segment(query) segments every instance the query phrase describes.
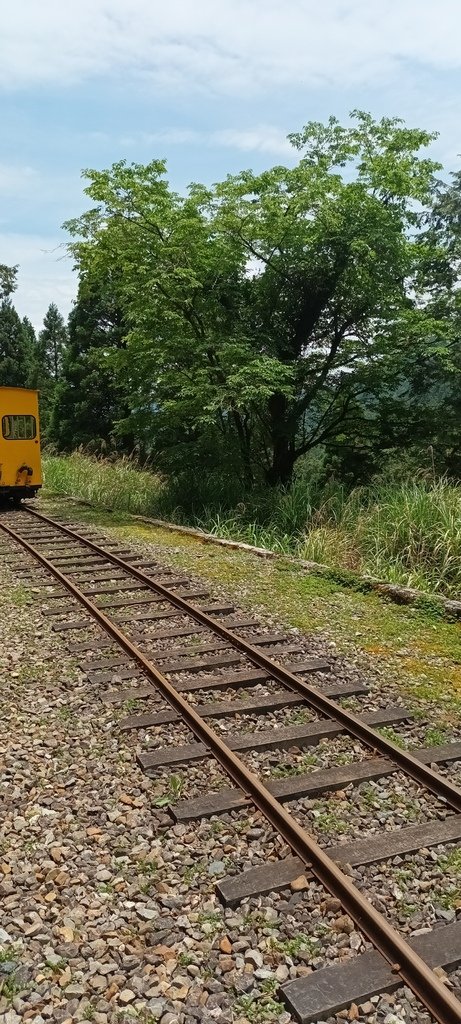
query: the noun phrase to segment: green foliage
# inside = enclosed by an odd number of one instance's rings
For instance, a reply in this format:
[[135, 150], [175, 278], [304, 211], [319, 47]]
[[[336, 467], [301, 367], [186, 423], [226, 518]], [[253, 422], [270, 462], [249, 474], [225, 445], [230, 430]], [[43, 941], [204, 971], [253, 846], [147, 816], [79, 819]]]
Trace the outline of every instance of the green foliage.
[[28, 386], [33, 366], [33, 352], [31, 342], [30, 325], [21, 320], [9, 298], [5, 298], [0, 304], [0, 386], [23, 387]]
[[[461, 593], [461, 488], [445, 479], [432, 482], [423, 479], [356, 489], [347, 494], [343, 486], [310, 488], [308, 482], [296, 482], [289, 497], [287, 490], [255, 493], [246, 503], [241, 503], [227, 516], [209, 509], [196, 518], [193, 509], [178, 508], [176, 487], [146, 470], [140, 470], [129, 457], [113, 461], [91, 457], [76, 451], [69, 457], [47, 454], [44, 459], [45, 485], [56, 493], [84, 498], [99, 507], [194, 523], [221, 538], [238, 540], [305, 559], [313, 554], [312, 537], [318, 542], [320, 532], [327, 542], [315, 549], [317, 557], [311, 560], [327, 566], [324, 575], [355, 590], [369, 590], [371, 585], [361, 574], [435, 593], [456, 597]], [[419, 609], [439, 618], [444, 611], [437, 598], [419, 599]], [[283, 518], [288, 504], [291, 525]]]
[[406, 749], [407, 745], [405, 739], [398, 734], [392, 727], [383, 726], [381, 727], [377, 727], [376, 731], [386, 739], [392, 742], [398, 747], [402, 749]]
[[[72, 450], [82, 444], [97, 452], [111, 447], [114, 422], [126, 414], [126, 406], [123, 401], [123, 385], [115, 380], [113, 367], [109, 356], [124, 344], [123, 318], [110, 292], [105, 291], [101, 283], [86, 281], [80, 285], [78, 297], [69, 316], [68, 333], [68, 344], [65, 350], [59, 340], [55, 366], [58, 378], [48, 436], [50, 441], [65, 450]], [[55, 321], [55, 334], [59, 335], [58, 325]], [[54, 347], [51, 353], [54, 360]]]
[[11, 294], [15, 291], [17, 284], [16, 279], [18, 268], [17, 266], [11, 267], [4, 264], [0, 264], [0, 298], [1, 302], [8, 300]]
[[252, 1024], [262, 1024], [266, 1021], [277, 1021], [280, 1016], [285, 1010], [285, 1005], [274, 999], [271, 994], [264, 994], [260, 996], [245, 994], [240, 996], [235, 1000], [234, 1009], [237, 1015], [246, 1019]]
[[67, 331], [64, 319], [55, 304], [51, 303], [44, 318], [43, 327], [38, 336], [37, 349], [37, 359], [43, 376], [56, 382], [61, 377], [63, 359], [67, 341]]
[[[290, 139], [300, 158], [293, 168], [277, 166], [257, 175], [247, 170], [212, 187], [192, 184], [184, 197], [169, 189], [164, 161], [154, 160], [146, 166], [119, 161], [106, 171], [85, 171], [93, 209], [66, 225], [74, 239], [70, 247], [79, 267], [83, 289], [91, 282], [123, 311], [126, 344], [116, 346], [106, 361], [125, 392], [131, 416], [115, 415], [120, 436], [134, 432], [138, 443], [155, 456], [156, 465], [174, 475], [226, 465], [226, 472], [248, 487], [264, 479], [272, 486], [290, 481], [295, 463], [307, 452], [362, 423], [362, 434], [369, 435], [367, 420], [379, 416], [370, 406], [375, 392], [388, 389], [404, 342], [395, 326], [412, 313], [425, 337], [428, 330], [405, 284], [412, 285], [429, 248], [418, 245], [417, 230], [430, 199], [437, 165], [418, 154], [433, 138], [429, 133], [406, 128], [398, 119], [373, 120], [370, 115], [355, 111], [347, 128], [331, 117], [326, 126], [312, 122]], [[56, 440], [68, 444], [56, 421]], [[364, 409], [363, 395], [368, 394], [368, 412]]]
[[313, 956], [319, 955], [319, 939], [302, 933], [293, 938], [284, 940], [271, 939], [271, 945], [274, 950], [292, 958], [296, 958], [301, 951], [308, 952]]
[[168, 787], [166, 793], [158, 796], [153, 799], [154, 806], [163, 807], [176, 802], [179, 798], [183, 789], [184, 781], [182, 777], [175, 775], [171, 775], [168, 781]]
[[147, 471], [140, 470], [134, 461], [127, 457], [113, 461], [86, 455], [79, 451], [74, 451], [70, 457], [46, 453], [43, 460], [45, 484], [48, 489], [58, 494], [69, 494], [89, 501], [97, 507], [108, 508], [146, 515], [158, 515], [163, 486], [159, 477]]

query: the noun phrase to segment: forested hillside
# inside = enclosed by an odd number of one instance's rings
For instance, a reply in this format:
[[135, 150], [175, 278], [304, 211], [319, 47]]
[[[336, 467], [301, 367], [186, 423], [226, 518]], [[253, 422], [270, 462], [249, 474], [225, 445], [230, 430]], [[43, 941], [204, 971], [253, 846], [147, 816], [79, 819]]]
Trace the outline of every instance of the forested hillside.
[[312, 519], [340, 491], [343, 504], [353, 488], [382, 481], [449, 477], [455, 487], [461, 473], [460, 437], [461, 303], [459, 287], [461, 244], [461, 172], [435, 164], [426, 154], [433, 136], [392, 119], [375, 120], [356, 111], [350, 125], [310, 123], [291, 138], [293, 162], [254, 175], [249, 169], [211, 186], [192, 184], [184, 196], [171, 190], [164, 161], [129, 165], [122, 160], [105, 171], [85, 171], [89, 211], [66, 225], [79, 276], [78, 295], [66, 325], [53, 302], [37, 337], [28, 319], [20, 319], [14, 308], [15, 268], [2, 267], [0, 319], [0, 383], [37, 385], [41, 393], [45, 443], [64, 453], [79, 447], [108, 458], [131, 455], [161, 479], [163, 509], [186, 518], [228, 516], [267, 525], [280, 510], [279, 534], [298, 535]]

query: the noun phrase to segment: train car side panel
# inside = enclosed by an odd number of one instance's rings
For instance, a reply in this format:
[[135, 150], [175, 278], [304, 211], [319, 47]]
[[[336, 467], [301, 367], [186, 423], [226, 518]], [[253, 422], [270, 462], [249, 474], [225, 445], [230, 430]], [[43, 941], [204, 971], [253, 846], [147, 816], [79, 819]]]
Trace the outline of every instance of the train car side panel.
[[42, 484], [38, 400], [38, 392], [29, 389], [0, 387], [0, 494], [20, 497], [33, 496]]

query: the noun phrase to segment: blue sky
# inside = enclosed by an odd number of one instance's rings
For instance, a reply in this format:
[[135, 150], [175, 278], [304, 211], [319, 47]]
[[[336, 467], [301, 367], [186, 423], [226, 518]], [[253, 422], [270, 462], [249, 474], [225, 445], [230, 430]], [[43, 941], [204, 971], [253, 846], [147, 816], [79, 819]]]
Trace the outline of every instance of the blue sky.
[[119, 158], [138, 161], [167, 157], [171, 183], [181, 191], [192, 180], [211, 182], [243, 167], [260, 168], [292, 159], [285, 135], [313, 119], [324, 120], [332, 113], [345, 120], [353, 107], [404, 118], [409, 124], [441, 132], [432, 152], [450, 171], [460, 166], [461, 0], [296, 0], [127, 0], [18, 0], [2, 12], [0, 51], [0, 263], [20, 264], [16, 307], [39, 327], [51, 300], [67, 315], [76, 292], [76, 281], [64, 248], [63, 220], [78, 215], [87, 206], [80, 174], [83, 167], [106, 167]]

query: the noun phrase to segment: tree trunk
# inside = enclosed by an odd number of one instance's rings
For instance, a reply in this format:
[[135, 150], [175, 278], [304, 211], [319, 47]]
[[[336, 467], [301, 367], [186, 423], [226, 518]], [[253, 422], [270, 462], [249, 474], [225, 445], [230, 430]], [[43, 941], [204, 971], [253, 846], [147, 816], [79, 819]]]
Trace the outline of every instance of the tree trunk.
[[290, 483], [296, 458], [295, 451], [295, 442], [296, 426], [292, 421], [289, 414], [288, 401], [284, 395], [277, 393], [269, 398], [270, 434], [272, 453], [272, 462], [266, 473], [266, 479], [269, 486], [286, 485]]
[[249, 436], [241, 417], [238, 411], [234, 409], [232, 414], [238, 438], [242, 463], [242, 476], [244, 485], [246, 489], [251, 489], [254, 483], [254, 476], [251, 458], [250, 441]]

